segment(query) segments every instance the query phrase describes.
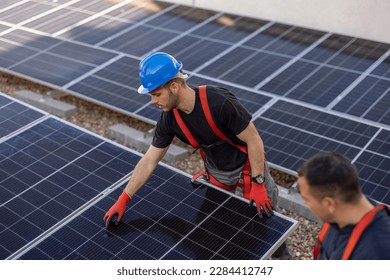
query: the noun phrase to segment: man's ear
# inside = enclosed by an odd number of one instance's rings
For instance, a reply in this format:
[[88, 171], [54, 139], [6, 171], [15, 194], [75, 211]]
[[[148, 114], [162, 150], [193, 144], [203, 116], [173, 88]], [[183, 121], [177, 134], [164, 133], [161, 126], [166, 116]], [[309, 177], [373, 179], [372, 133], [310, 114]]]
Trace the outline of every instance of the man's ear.
[[174, 81], [174, 83], [173, 81], [170, 85], [170, 89], [172, 93], [173, 92], [175, 94], [177, 94], [179, 91], [180, 84], [179, 83]]
[[337, 207], [337, 202], [334, 198], [329, 196], [325, 196], [322, 200], [321, 202], [323, 206], [327, 209], [328, 209], [329, 213], [334, 213]]

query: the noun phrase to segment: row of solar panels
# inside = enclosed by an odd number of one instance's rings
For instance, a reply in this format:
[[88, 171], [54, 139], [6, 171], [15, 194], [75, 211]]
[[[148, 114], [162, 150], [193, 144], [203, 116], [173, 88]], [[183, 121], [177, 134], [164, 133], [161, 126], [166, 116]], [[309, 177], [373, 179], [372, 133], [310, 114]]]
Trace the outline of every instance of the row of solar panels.
[[170, 4], [157, 1], [141, 4], [137, 1], [123, 1], [119, 3], [100, 1], [75, 0], [54, 2], [48, 1], [21, 1], [12, 5], [4, 5], [0, 13], [0, 40], [3, 53], [0, 64], [4, 70], [48, 84], [154, 123], [157, 117], [144, 108], [150, 105], [147, 97], [137, 95], [135, 90], [139, 85], [137, 69], [139, 58], [152, 51], [161, 50], [172, 54], [184, 62], [184, 68], [197, 78], [202, 77], [209, 78], [214, 82], [233, 84], [253, 93], [252, 101], [265, 93], [272, 97], [282, 97], [322, 107], [327, 110], [347, 114], [386, 125], [390, 125], [390, 113], [388, 107], [382, 104], [389, 104], [390, 66], [389, 45], [286, 25]]
[[137, 67], [140, 57], [154, 50], [162, 50], [173, 54], [184, 63], [184, 68], [192, 74], [189, 80], [190, 84], [215, 84], [230, 88], [253, 116], [256, 125], [266, 144], [268, 157], [274, 166], [294, 174], [300, 162], [319, 150], [336, 150], [349, 156], [362, 170], [361, 178], [365, 193], [389, 204], [390, 189], [386, 182], [390, 170], [388, 149], [390, 116], [390, 80], [389, 45], [270, 22], [165, 3], [157, 1], [145, 3], [128, 1], [116, 2], [75, 0], [71, 1], [21, 1], [0, 7], [0, 47], [2, 51], [0, 65], [4, 70], [60, 89], [151, 123], [155, 123], [160, 111], [150, 103], [149, 96], [137, 95], [136, 90], [139, 84]]
[[0, 259], [210, 259], [256, 259], [267, 258], [296, 227], [298, 222], [278, 214], [271, 219], [259, 220], [255, 208], [230, 194], [211, 188], [196, 190], [191, 187], [190, 176], [161, 163], [149, 181], [135, 196], [130, 204], [122, 222], [116, 227], [105, 229], [102, 217], [118, 197], [140, 157], [137, 153], [22, 103], [0, 93]]

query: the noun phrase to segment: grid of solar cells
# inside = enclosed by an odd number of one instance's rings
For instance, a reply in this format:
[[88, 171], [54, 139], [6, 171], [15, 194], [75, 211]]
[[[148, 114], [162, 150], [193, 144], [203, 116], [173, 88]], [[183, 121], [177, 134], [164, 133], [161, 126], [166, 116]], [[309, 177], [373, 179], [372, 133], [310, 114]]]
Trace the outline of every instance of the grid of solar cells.
[[[209, 20], [203, 23], [184, 36], [177, 39], [173, 42], [157, 49], [165, 52], [175, 54], [175, 57], [179, 60], [185, 61], [185, 70], [197, 71], [197, 68], [209, 63], [222, 53], [233, 47], [233, 44], [239, 42], [235, 40], [241, 40], [257, 30], [267, 23], [264, 21], [251, 19], [224, 14], [222, 15], [219, 14], [215, 15], [209, 15]], [[228, 69], [227, 59], [224, 60], [225, 69]]]
[[372, 74], [381, 77], [385, 77], [390, 79], [390, 56], [389, 56], [372, 71]]
[[[390, 169], [390, 157], [375, 153], [367, 151], [365, 151], [358, 157], [354, 163], [358, 170], [361, 183], [362, 189], [365, 194], [378, 201], [386, 204], [390, 206], [390, 189], [389, 185], [390, 175], [389, 171]], [[387, 135], [389, 134], [389, 131], [386, 131]]]
[[[386, 156], [390, 156], [390, 131], [388, 130], [383, 130], [385, 129], [381, 130], [379, 134], [375, 137], [367, 148], [367, 150]], [[390, 170], [390, 166], [388, 166], [387, 170]]]
[[128, 31], [114, 37], [103, 44], [99, 43], [100, 46], [136, 56], [143, 56], [150, 51], [158, 49], [162, 45], [175, 38], [174, 44], [179, 46], [181, 44], [176, 39], [181, 33], [196, 27], [201, 23], [214, 15], [214, 12], [198, 9], [180, 6], [167, 9], [168, 10], [155, 17], [152, 17], [143, 24], [144, 25], [135, 26]]
[[4, 25], [0, 24], [0, 32], [2, 32], [10, 28], [9, 26]]
[[31, 108], [24, 105], [19, 102], [16, 102], [12, 99], [1, 93], [0, 94], [0, 139], [21, 128], [44, 116], [44, 113]]
[[254, 120], [255, 125], [262, 136], [267, 154], [267, 159], [274, 164], [278, 165], [289, 170], [296, 171], [301, 163], [306, 159], [318, 152], [325, 150], [337, 151], [352, 159], [354, 159], [358, 154], [369, 142], [372, 138], [378, 132], [379, 128], [325, 113], [288, 102], [284, 101], [278, 101]]
[[388, 183], [390, 178], [390, 131], [383, 129], [372, 140], [364, 153], [359, 156], [354, 163], [357, 166], [361, 180], [362, 189], [364, 193], [381, 202], [390, 205], [390, 187]]
[[121, 110], [127, 114], [132, 113], [151, 101], [149, 95], [141, 95], [136, 92], [139, 85], [138, 74], [138, 61], [128, 57], [121, 57], [100, 70], [74, 84], [71, 84], [67, 89], [95, 101], [98, 100], [107, 106], [108, 104], [117, 110]]
[[308, 103], [325, 107], [337, 97], [353, 82], [376, 61], [389, 50], [389, 45], [385, 44], [353, 38], [345, 36], [332, 35], [270, 81], [260, 88], [262, 90]]
[[150, 17], [173, 5], [157, 1], [150, 2], [132, 1], [105, 1], [97, 0], [93, 1], [85, 0], [80, 1], [74, 1], [69, 5], [63, 6], [63, 8], [27, 23], [24, 26], [60, 37], [94, 45], [105, 41], [114, 35], [132, 28], [141, 21], [146, 20]]
[[206, 38], [216, 41], [227, 42], [234, 44], [244, 39], [251, 34], [264, 26], [269, 22], [263, 20], [244, 17], [231, 14], [218, 14], [216, 17], [204, 24], [203, 24], [190, 32], [190, 35], [198, 37], [199, 39]]
[[390, 125], [390, 79], [381, 79], [373, 76], [369, 76], [364, 79], [336, 104], [332, 109], [338, 111], [373, 121], [387, 125]]
[[253, 37], [249, 37], [239, 46], [219, 59], [200, 70], [199, 73], [250, 87], [254, 87], [264, 80], [298, 54], [304, 50], [321, 37], [324, 33], [316, 31], [311, 31], [280, 24], [273, 24], [262, 32], [260, 32]]
[[7, 9], [10, 5], [15, 4], [15, 1], [13, 0], [4, 0], [0, 2], [0, 10], [2, 11], [3, 9]]
[[105, 212], [117, 198], [122, 190], [123, 186], [95, 204], [76, 218], [71, 221], [20, 257], [22, 259], [179, 259], [260, 259], [266, 257], [279, 240], [296, 226], [296, 221], [287, 220], [277, 215], [269, 219], [259, 219], [254, 207], [248, 207], [247, 203], [212, 188], [192, 189], [190, 182], [191, 178], [159, 165], [154, 174], [148, 182], [133, 198], [124, 216], [118, 226], [112, 226], [105, 230], [101, 224], [101, 219]]
[[50, 117], [10, 138], [0, 144], [0, 248], [0, 259], [6, 258], [55, 225], [103, 191], [128, 175], [133, 168], [135, 159], [140, 159], [136, 155], [100, 138], [65, 123], [56, 118]]
[[259, 89], [293, 99], [294, 100], [298, 100], [320, 106], [325, 107], [338, 96], [355, 80], [359, 77], [359, 74], [330, 67], [302, 61], [297, 61], [269, 82]]
[[[37, 35], [33, 33], [19, 30], [16, 30], [5, 34], [0, 38], [3, 49], [2, 59], [0, 61], [0, 67], [2, 67], [25, 76], [56, 86], [63, 86], [92, 70], [115, 57], [118, 54], [74, 43], [63, 41], [45, 36], [41, 36], [36, 40]], [[28, 44], [22, 44], [27, 40]]]
[[[17, 24], [25, 21], [31, 18], [39, 15], [54, 7], [49, 3], [39, 3], [32, 1], [23, 2], [21, 1], [19, 5], [15, 5], [10, 9], [5, 9], [0, 11], [0, 19], [10, 23]], [[15, 4], [15, 0], [13, 4]], [[8, 4], [11, 5], [11, 3]]]

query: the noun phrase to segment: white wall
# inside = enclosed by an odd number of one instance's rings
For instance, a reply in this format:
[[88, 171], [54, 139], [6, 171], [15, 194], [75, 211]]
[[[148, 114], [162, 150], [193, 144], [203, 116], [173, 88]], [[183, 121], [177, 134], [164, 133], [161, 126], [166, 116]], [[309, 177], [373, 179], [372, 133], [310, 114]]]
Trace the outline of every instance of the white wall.
[[240, 15], [268, 20], [320, 30], [383, 42], [390, 43], [390, 0], [173, 0], [165, 2], [175, 3]]

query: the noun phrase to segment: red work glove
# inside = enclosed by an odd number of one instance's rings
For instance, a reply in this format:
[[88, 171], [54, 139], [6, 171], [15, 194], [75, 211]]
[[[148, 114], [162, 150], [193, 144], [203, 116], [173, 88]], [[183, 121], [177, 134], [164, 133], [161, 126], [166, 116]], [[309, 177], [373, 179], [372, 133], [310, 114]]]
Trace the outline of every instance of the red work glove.
[[117, 215], [117, 217], [115, 221], [115, 223], [117, 226], [122, 217], [126, 209], [127, 202], [128, 203], [132, 198], [130, 195], [125, 192], [123, 192], [115, 203], [107, 212], [103, 218], [106, 224], [106, 228], [108, 227], [113, 217]]
[[264, 213], [268, 216], [266, 217], [271, 217], [272, 214], [273, 216], [273, 209], [272, 204], [269, 198], [268, 197], [267, 192], [265, 188], [264, 183], [260, 184], [253, 182], [251, 182], [251, 188], [249, 200], [250, 200], [250, 205], [252, 206], [254, 201], [256, 203], [258, 214], [260, 218], [263, 218], [263, 213]]

